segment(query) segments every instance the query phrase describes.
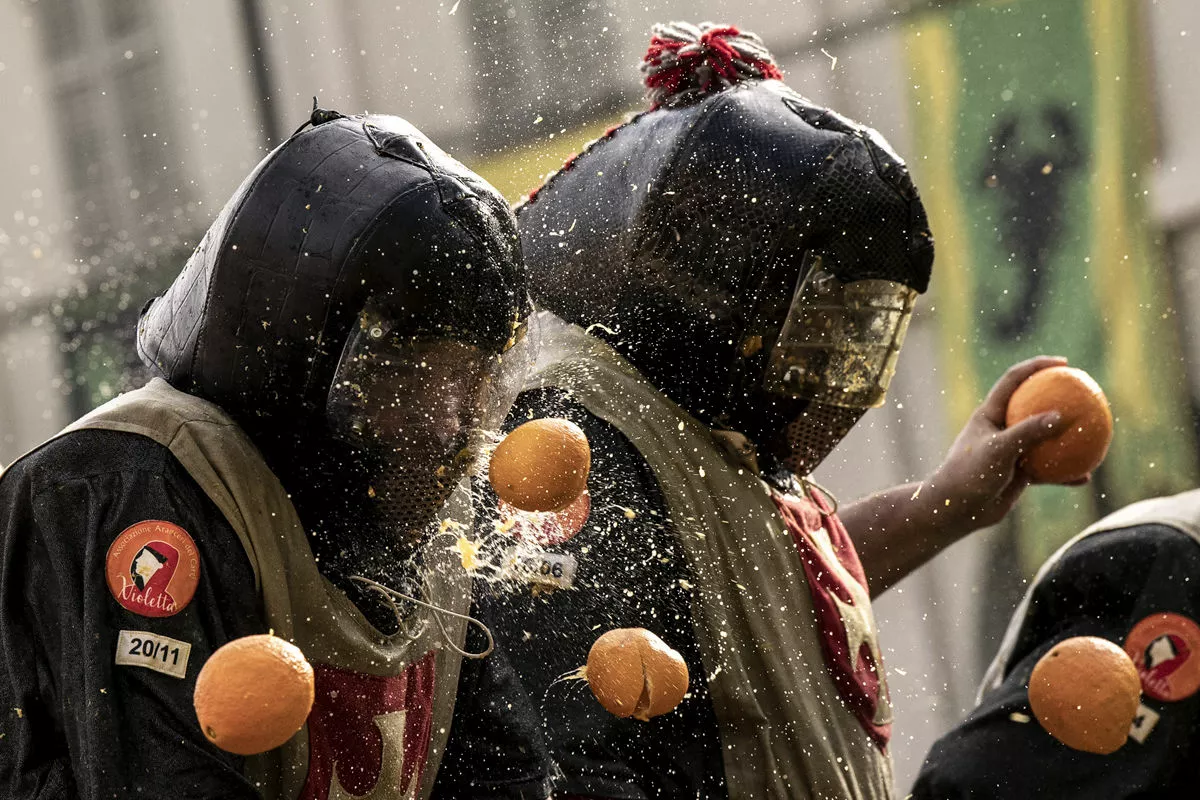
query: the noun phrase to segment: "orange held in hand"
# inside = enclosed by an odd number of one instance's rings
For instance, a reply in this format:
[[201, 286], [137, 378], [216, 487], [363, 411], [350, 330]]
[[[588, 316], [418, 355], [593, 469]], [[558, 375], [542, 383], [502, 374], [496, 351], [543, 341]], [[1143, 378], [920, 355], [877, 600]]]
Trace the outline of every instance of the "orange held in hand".
[[314, 672], [298, 647], [276, 636], [264, 634], [243, 637], [229, 642], [214, 652], [204, 665], [197, 679], [194, 695], [194, 705], [201, 728], [209, 740], [222, 749], [240, 755], [253, 755], [273, 749], [285, 743], [304, 725], [314, 701]]
[[586, 489], [590, 463], [590, 448], [583, 430], [566, 419], [536, 419], [521, 425], [506, 436], [493, 453], [489, 469], [489, 480], [500, 499], [519, 510], [537, 512], [560, 511], [578, 499]]
[[1005, 424], [1010, 427], [1023, 419], [1046, 412], [1057, 411], [1062, 415], [1064, 428], [1062, 433], [1031, 448], [1026, 455], [1022, 466], [1034, 480], [1047, 483], [1069, 483], [1084, 479], [1103, 461], [1112, 438], [1113, 420], [1107, 400], [1100, 386], [1085, 371], [1065, 366], [1057, 366], [1035, 372], [1018, 387], [1009, 400]]
[[587, 666], [582, 671], [593, 693], [604, 708], [618, 717], [633, 717], [643, 721], [673, 711], [682, 700], [688, 689], [689, 677], [686, 664], [681, 656], [654, 633], [641, 628], [612, 629], [599, 637], [590, 649]]
[[1041, 658], [1031, 674], [1028, 692], [1030, 706], [1041, 725], [1055, 738], [1074, 749], [1099, 754], [1112, 754], [1124, 744], [1140, 703], [1141, 686], [1138, 671], [1126, 652], [1114, 643], [1100, 637], [1082, 636], [1063, 640]]

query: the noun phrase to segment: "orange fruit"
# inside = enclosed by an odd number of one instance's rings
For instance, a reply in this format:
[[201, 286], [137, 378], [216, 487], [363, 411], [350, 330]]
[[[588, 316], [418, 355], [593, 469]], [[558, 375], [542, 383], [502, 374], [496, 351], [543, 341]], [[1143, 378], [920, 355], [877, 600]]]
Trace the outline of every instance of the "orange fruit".
[[208, 739], [221, 749], [240, 755], [253, 755], [273, 749], [283, 744], [304, 725], [314, 701], [314, 673], [300, 649], [281, 638], [268, 634], [245, 636], [226, 643], [211, 655], [198, 675], [193, 700], [200, 727]]
[[1121, 647], [1103, 638], [1082, 635], [1060, 642], [1040, 659], [1030, 677], [1028, 695], [1032, 711], [1045, 730], [1064, 744], [1078, 750], [1100, 754], [1112, 754], [1124, 744], [1140, 703], [1141, 685], [1138, 671], [1130, 658]]
[[687, 692], [689, 681], [688, 669], [682, 657], [655, 634], [643, 628], [622, 628], [608, 631], [596, 640], [590, 650], [584, 674], [594, 695], [604, 708], [618, 717], [633, 717], [643, 721], [674, 710]]
[[1057, 366], [1035, 372], [1018, 387], [1011, 397], [1006, 411], [1006, 425], [1011, 426], [1028, 417], [1051, 411], [1059, 411], [1065, 424], [1062, 433], [1031, 448], [1025, 455], [1023, 467], [1034, 480], [1049, 483], [1069, 483], [1086, 477], [1104, 460], [1112, 439], [1113, 420], [1110, 408], [1103, 391], [1093, 378], [1082, 370], [1065, 366]]
[[521, 510], [538, 512], [559, 511], [572, 504], [585, 491], [590, 467], [590, 448], [583, 430], [566, 419], [546, 418], [526, 422], [508, 434], [495, 450], [490, 460], [489, 480], [500, 499]]

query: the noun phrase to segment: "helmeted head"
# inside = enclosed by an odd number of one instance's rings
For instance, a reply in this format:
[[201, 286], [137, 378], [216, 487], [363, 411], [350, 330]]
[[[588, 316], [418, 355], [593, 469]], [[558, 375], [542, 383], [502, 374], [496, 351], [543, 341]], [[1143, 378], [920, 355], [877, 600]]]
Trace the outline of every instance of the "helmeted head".
[[423, 532], [472, 461], [471, 432], [498, 426], [517, 389], [530, 307], [514, 219], [501, 195], [401, 118], [383, 116], [350, 117], [315, 109], [312, 121], [267, 156], [236, 191], [169, 290], [145, 309], [138, 329], [138, 350], [144, 361], [175, 387], [216, 402], [242, 424], [293, 497], [309, 530], [375, 522], [402, 535]]
[[705, 424], [746, 434], [770, 462], [802, 476], [813, 470], [869, 407], [882, 403], [917, 294], [927, 289], [934, 250], [925, 212], [903, 162], [876, 132], [811, 103], [785, 85], [761, 40], [728, 26], [657, 25], [643, 67], [652, 107], [588, 147], [517, 209], [534, 301], [557, 314], [605, 338], [664, 393]]

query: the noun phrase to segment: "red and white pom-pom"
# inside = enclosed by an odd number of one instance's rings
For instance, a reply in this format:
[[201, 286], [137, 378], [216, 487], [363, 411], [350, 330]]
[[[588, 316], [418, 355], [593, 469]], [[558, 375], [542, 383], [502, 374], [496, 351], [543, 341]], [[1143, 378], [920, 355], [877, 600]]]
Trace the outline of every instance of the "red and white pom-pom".
[[683, 22], [654, 25], [650, 45], [641, 65], [648, 96], [653, 108], [690, 102], [701, 96], [717, 92], [746, 79], [782, 79], [782, 74], [770, 53], [758, 36], [731, 26], [720, 26], [707, 22], [698, 26]]

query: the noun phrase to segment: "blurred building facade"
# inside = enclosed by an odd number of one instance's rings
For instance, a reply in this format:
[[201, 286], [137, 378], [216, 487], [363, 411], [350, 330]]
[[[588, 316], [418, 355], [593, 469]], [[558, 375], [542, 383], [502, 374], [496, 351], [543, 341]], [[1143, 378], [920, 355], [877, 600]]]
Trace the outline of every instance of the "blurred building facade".
[[[953, 29], [956, 11], [978, 3], [897, 3], [890, 0], [669, 0], [650, 7], [632, 0], [437, 0], [285, 2], [281, 0], [0, 0], [0, 106], [10, 115], [0, 134], [0, 465], [10, 461], [75, 417], [140, 378], [128, 343], [137, 311], [175, 274], [226, 198], [265, 152], [306, 119], [315, 94], [324, 107], [400, 114], [516, 199], [591, 137], [640, 103], [637, 66], [652, 23], [672, 19], [727, 21], [763, 35], [794, 88], [880, 130], [910, 162], [920, 187], [937, 167], [936, 154], [915, 130], [934, 87], [913, 82], [921, 26], [929, 14]], [[894, 751], [902, 796], [933, 739], [964, 713], [1023, 577], [1006, 531], [995, 530], [963, 542], [881, 598], [878, 607], [897, 717]], [[1159, 0], [1143, 5], [1140, 27], [1127, 32], [1146, 46], [1154, 107], [1146, 119], [1127, 121], [1154, 131], [1149, 209], [1172, 285], [1172, 309], [1185, 358], [1171, 367], [1190, 380], [1190, 400], [1200, 399], [1200, 136], [1200, 107], [1190, 100], [1200, 8], [1193, 0]], [[937, 464], [958, 426], [953, 391], [962, 366], [945, 344], [943, 317], [957, 298], [935, 292], [914, 321], [888, 404], [870, 415], [820, 470], [819, 478], [845, 501], [925, 475]]]

